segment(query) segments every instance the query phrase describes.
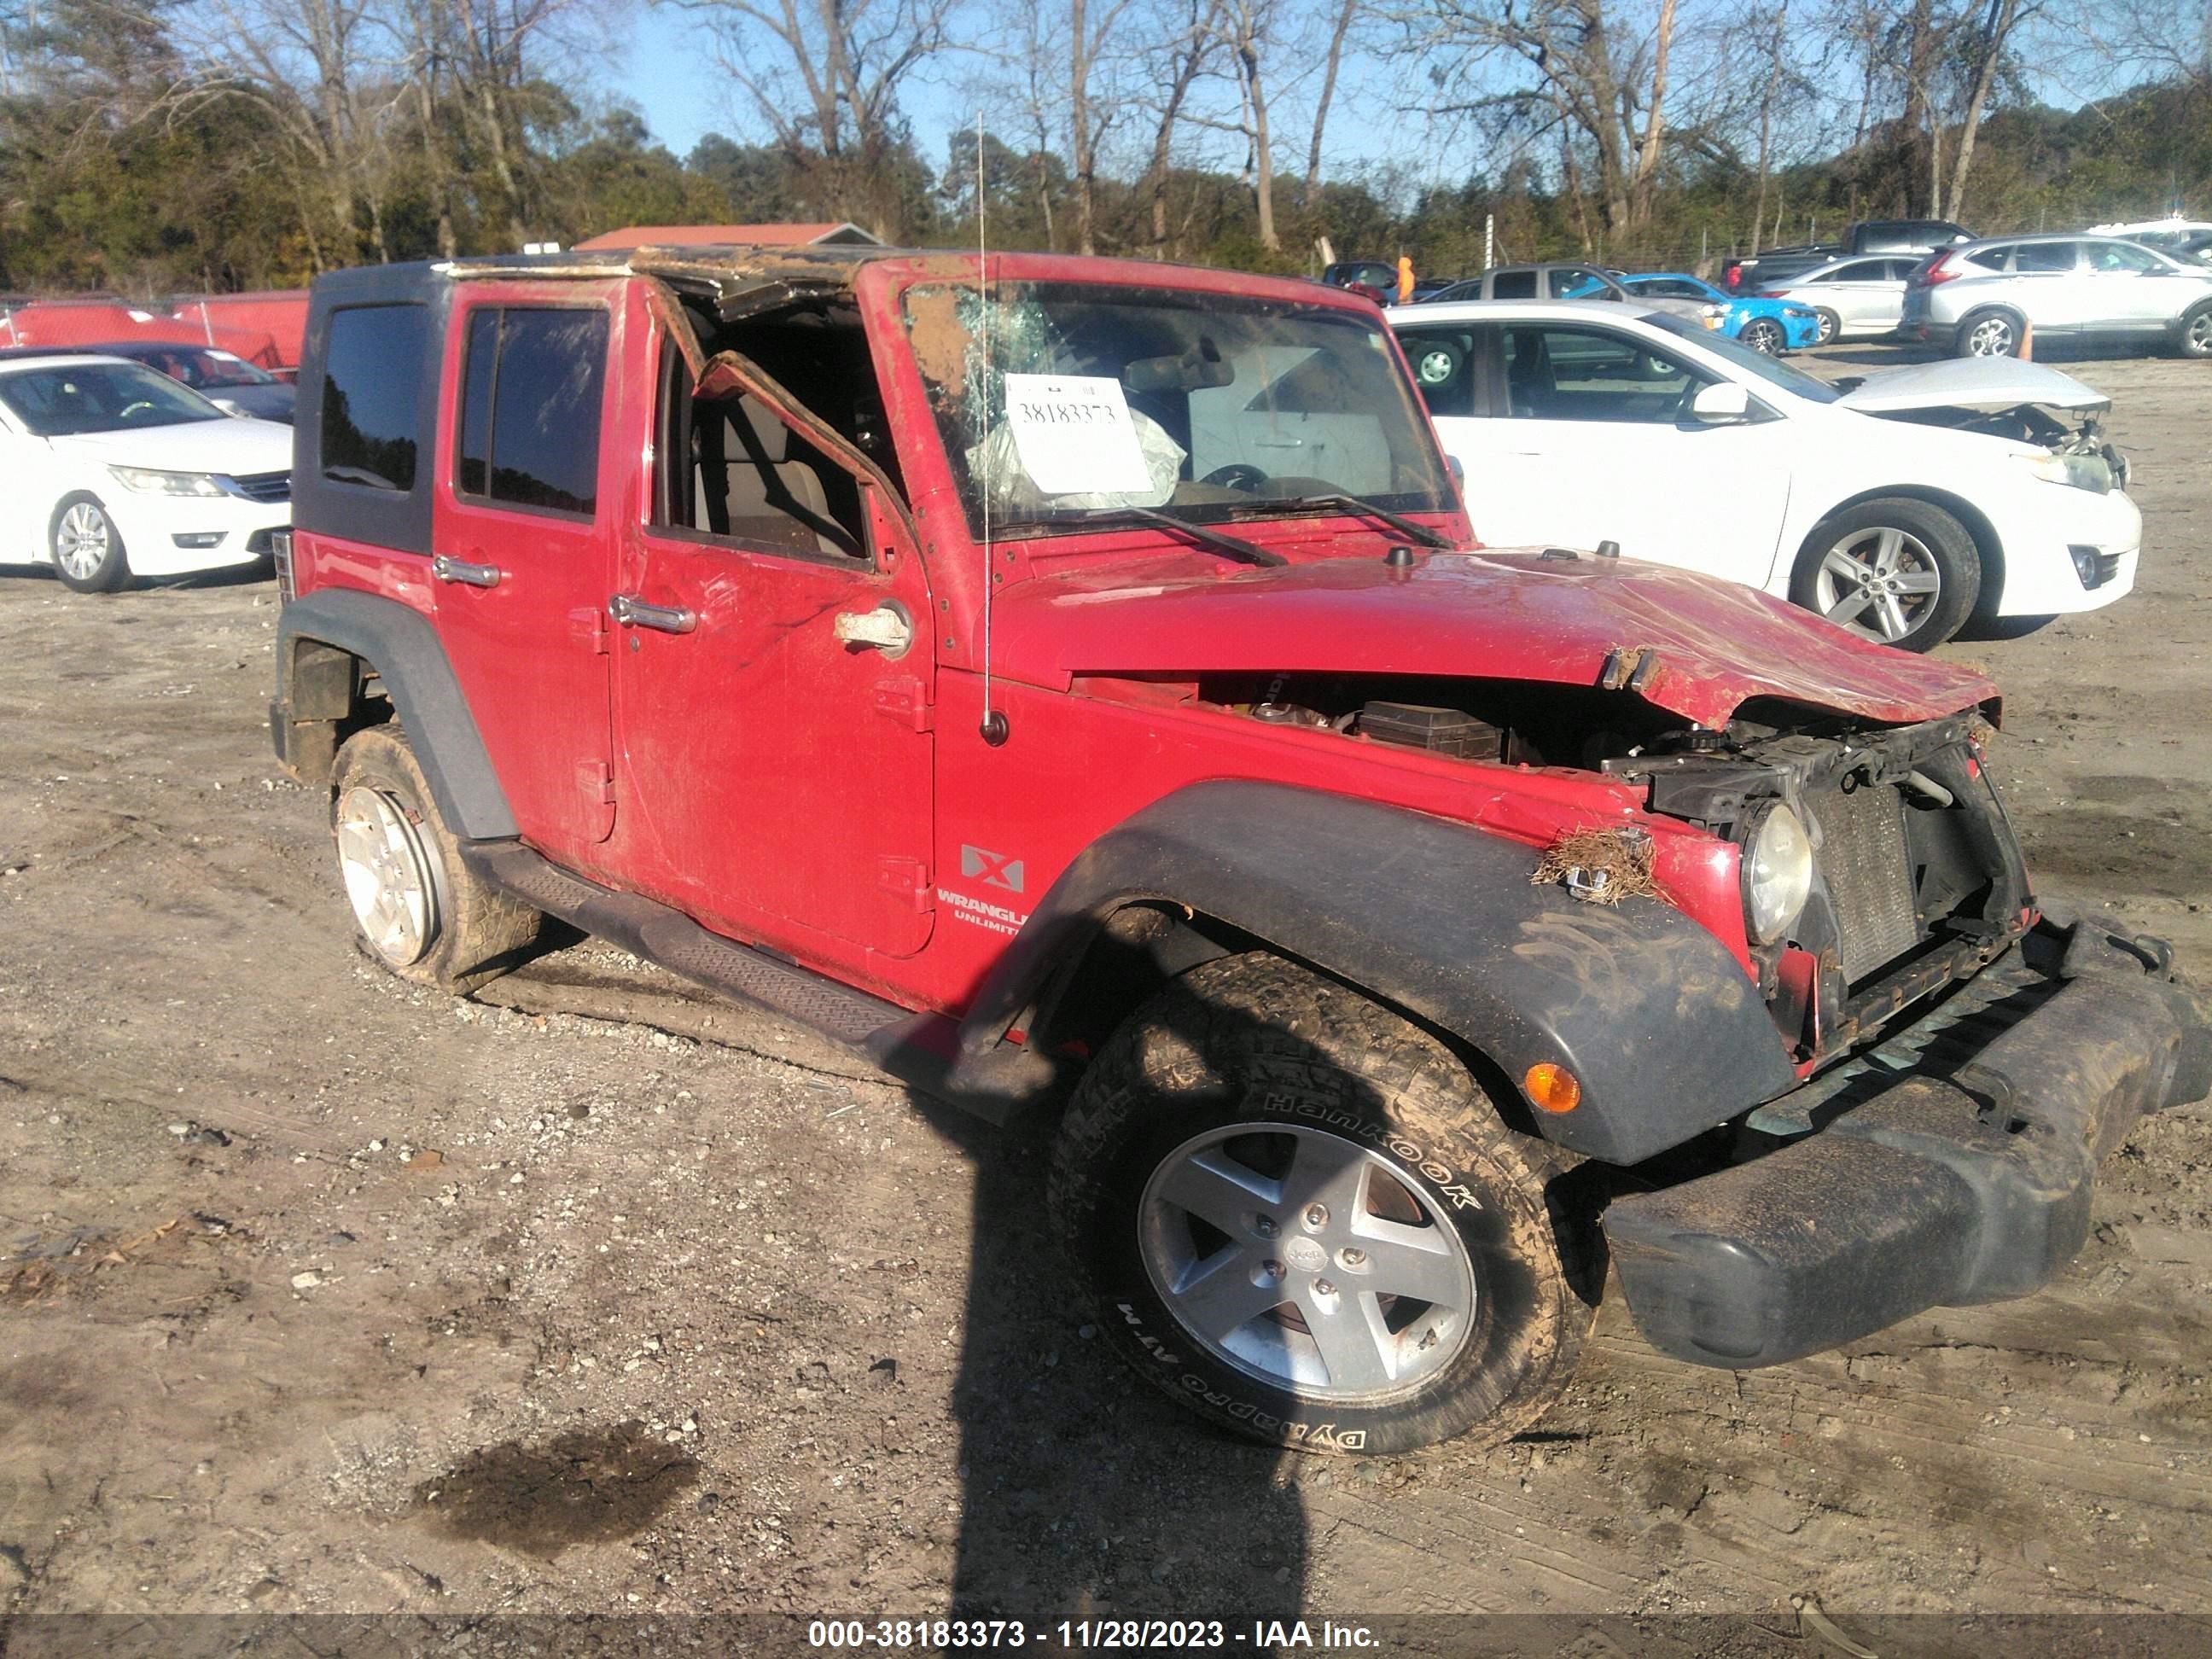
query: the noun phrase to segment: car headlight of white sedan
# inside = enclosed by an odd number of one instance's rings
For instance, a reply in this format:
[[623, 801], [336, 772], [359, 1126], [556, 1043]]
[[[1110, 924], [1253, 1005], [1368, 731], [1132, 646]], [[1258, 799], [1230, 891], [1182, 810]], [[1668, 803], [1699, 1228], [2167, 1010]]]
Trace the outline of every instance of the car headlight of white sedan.
[[228, 494], [220, 476], [208, 473], [174, 471], [111, 465], [108, 471], [125, 487], [137, 493], [193, 497], [217, 497]]
[[2075, 453], [2058, 453], [2039, 456], [2021, 456], [2036, 477], [2044, 480], [2103, 494], [2109, 493], [2115, 486], [2114, 471], [2104, 456]]

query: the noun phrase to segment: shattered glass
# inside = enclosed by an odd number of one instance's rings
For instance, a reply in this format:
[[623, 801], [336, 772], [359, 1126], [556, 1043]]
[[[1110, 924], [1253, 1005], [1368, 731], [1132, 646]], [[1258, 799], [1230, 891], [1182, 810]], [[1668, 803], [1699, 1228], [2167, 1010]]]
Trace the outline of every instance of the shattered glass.
[[[1251, 514], [1267, 502], [1334, 493], [1356, 495], [1395, 511], [1449, 511], [1451, 495], [1432, 437], [1377, 323], [1341, 308], [1213, 295], [1085, 284], [995, 283], [988, 296], [972, 285], [924, 284], [908, 290], [904, 302], [909, 340], [974, 532], [981, 533], [986, 480], [993, 533], [1082, 529], [1082, 514], [1133, 507], [1164, 508], [1201, 522]], [[1048, 492], [1032, 477], [1007, 415], [1007, 375], [1085, 377], [1118, 386], [1148, 487]]]

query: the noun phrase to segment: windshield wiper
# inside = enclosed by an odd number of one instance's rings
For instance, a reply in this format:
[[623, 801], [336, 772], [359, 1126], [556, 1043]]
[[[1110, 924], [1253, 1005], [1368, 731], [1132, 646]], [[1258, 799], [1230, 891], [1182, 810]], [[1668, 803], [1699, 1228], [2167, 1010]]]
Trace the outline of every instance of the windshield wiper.
[[1176, 530], [1243, 562], [1263, 567], [1283, 567], [1289, 562], [1282, 556], [1231, 534], [1152, 508], [1133, 506], [1054, 516], [1043, 521], [1085, 526], [1107, 525], [1120, 522], [1141, 522]]
[[1456, 545], [1451, 538], [1435, 530], [1348, 493], [1334, 492], [1327, 494], [1303, 495], [1266, 504], [1271, 507], [1296, 507], [1304, 506], [1329, 506], [1348, 508], [1383, 523], [1431, 548], [1448, 549]]

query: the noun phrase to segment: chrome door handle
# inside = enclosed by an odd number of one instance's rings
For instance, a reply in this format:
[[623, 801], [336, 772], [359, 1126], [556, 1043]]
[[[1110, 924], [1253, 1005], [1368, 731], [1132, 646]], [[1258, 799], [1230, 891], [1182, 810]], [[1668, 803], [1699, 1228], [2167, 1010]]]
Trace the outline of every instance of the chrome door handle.
[[435, 556], [431, 562], [431, 573], [437, 580], [488, 589], [497, 586], [501, 579], [501, 571], [495, 565], [471, 563], [441, 556]]
[[610, 611], [615, 623], [619, 626], [644, 628], [675, 635], [689, 634], [696, 629], [699, 619], [696, 612], [687, 608], [656, 605], [645, 602], [633, 595], [616, 594], [610, 599]]

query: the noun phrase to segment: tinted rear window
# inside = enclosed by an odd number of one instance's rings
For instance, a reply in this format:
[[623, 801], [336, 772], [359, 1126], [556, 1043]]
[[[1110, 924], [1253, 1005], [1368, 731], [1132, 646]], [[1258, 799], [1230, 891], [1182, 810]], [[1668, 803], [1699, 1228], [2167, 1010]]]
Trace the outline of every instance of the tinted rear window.
[[418, 303], [338, 308], [331, 314], [325, 358], [320, 428], [321, 471], [325, 480], [405, 494], [413, 490], [416, 465], [416, 420], [427, 322], [425, 308]]
[[607, 313], [599, 308], [477, 310], [471, 314], [460, 424], [459, 485], [463, 493], [513, 505], [590, 515], [595, 509], [600, 416], [609, 331]]
[[2070, 272], [2077, 264], [2077, 245], [2069, 242], [2024, 244], [2015, 246], [2013, 270], [2016, 272]]

